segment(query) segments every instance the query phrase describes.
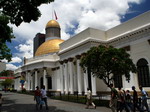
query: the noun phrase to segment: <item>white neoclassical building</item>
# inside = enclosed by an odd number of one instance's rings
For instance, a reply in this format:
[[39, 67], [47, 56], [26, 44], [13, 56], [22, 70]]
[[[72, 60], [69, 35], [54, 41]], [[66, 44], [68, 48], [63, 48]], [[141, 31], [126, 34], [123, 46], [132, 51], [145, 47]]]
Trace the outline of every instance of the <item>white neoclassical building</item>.
[[45, 85], [47, 91], [59, 91], [66, 94], [68, 93], [73, 94], [74, 92], [78, 92], [78, 94], [87, 93], [87, 87], [90, 87], [94, 96], [97, 92], [104, 91], [108, 91], [109, 89], [104, 83], [103, 81], [97, 78], [92, 76], [88, 69], [85, 74], [80, 66], [80, 59], [84, 53], [88, 50], [93, 46], [96, 46], [100, 44], [105, 45], [111, 45], [117, 48], [125, 48], [130, 55], [138, 69], [137, 74], [131, 73], [131, 79], [129, 83], [125, 80], [125, 77], [115, 77], [115, 86], [121, 85], [124, 89], [130, 89], [133, 85], [137, 87], [141, 84], [145, 90], [150, 90], [150, 11], [147, 12], [132, 19], [117, 26], [106, 31], [103, 31], [99, 29], [89, 28], [83, 31], [69, 39], [65, 41], [60, 39], [60, 26], [58, 22], [54, 20], [49, 21], [46, 26], [45, 31], [46, 29], [45, 39], [39, 47], [35, 42], [36, 49], [35, 47], [34, 57], [29, 59], [24, 59], [24, 65], [15, 71], [17, 75], [15, 81], [15, 89], [20, 90], [20, 79], [19, 77], [23, 75], [25, 80], [25, 84], [24, 87], [28, 90], [35, 90], [35, 87]]

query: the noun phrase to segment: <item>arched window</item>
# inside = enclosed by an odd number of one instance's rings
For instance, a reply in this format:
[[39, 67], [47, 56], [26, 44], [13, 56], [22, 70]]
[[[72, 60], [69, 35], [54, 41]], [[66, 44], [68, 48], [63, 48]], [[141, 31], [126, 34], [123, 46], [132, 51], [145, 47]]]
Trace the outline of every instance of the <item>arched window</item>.
[[150, 85], [150, 75], [149, 71], [148, 62], [143, 58], [141, 59], [139, 59], [137, 63], [137, 68], [138, 72], [137, 70], [138, 74], [138, 79], [139, 85], [143, 86], [144, 87], [149, 87]]

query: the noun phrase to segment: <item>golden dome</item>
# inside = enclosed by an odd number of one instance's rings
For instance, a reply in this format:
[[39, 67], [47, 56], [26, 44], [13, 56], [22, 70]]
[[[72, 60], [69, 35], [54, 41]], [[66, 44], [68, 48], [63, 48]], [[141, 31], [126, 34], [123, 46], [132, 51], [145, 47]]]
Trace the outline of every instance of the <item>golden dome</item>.
[[36, 56], [38, 56], [50, 53], [58, 52], [60, 50], [59, 43], [60, 45], [63, 41], [64, 43], [64, 40], [58, 39], [51, 39], [53, 40], [48, 40], [39, 46], [40, 47], [36, 50], [35, 55]]
[[58, 22], [54, 20], [51, 20], [47, 23], [46, 28], [51, 27], [56, 27], [60, 28], [60, 26]]

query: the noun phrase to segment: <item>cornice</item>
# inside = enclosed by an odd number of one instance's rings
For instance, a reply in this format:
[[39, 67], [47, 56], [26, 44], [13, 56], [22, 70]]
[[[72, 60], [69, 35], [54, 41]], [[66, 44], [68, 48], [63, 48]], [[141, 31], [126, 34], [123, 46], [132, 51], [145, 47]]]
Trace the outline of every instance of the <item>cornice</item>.
[[123, 33], [122, 35], [119, 35], [115, 37], [110, 38], [106, 40], [103, 40], [89, 37], [86, 39], [80, 42], [75, 44], [70, 47], [63, 50], [58, 53], [60, 55], [61, 55], [72, 50], [82, 46], [88, 43], [97, 43], [103, 45], [111, 45], [117, 42], [118, 43], [120, 41], [124, 41], [131, 38], [136, 38], [136, 37], [145, 33], [150, 32], [150, 24], [146, 25], [148, 26], [141, 27], [131, 31]]

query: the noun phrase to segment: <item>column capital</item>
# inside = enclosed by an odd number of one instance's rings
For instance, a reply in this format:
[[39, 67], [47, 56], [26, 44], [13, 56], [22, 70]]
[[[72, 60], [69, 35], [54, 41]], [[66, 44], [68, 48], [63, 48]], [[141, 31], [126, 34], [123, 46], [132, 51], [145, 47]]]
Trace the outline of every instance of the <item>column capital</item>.
[[64, 62], [65, 61], [60, 61], [58, 62], [62, 65]]
[[64, 63], [67, 63], [69, 61], [66, 59], [65, 58]]
[[34, 71], [38, 71], [37, 67], [36, 69], [35, 67]]
[[43, 70], [46, 70], [47, 68], [48, 67], [43, 67]]
[[67, 60], [70, 62], [72, 62], [74, 58], [71, 57]]
[[32, 71], [31, 70], [27, 70], [28, 73]]
[[76, 58], [79, 59], [81, 58], [81, 55], [76, 55]]
[[57, 69], [55, 68], [51, 68], [52, 71], [55, 71]]

